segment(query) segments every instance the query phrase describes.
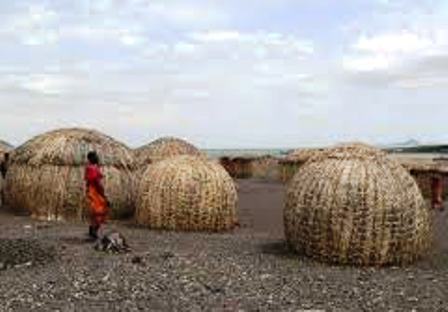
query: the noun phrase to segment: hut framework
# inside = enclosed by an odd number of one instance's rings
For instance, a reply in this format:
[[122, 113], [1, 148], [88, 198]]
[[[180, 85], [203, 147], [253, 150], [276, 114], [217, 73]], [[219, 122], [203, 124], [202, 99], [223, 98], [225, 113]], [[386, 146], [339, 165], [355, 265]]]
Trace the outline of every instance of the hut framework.
[[362, 265], [404, 264], [412, 262], [424, 255], [431, 244], [431, 221], [429, 207], [425, 205], [422, 195], [415, 181], [401, 165], [390, 159], [381, 151], [365, 146], [356, 145], [339, 147], [323, 152], [309, 160], [297, 173], [289, 185], [284, 215], [286, 240], [296, 251], [325, 262]]
[[217, 163], [196, 156], [178, 156], [157, 163], [148, 167], [144, 173], [138, 187], [136, 210], [136, 223], [155, 229], [182, 231], [208, 231], [213, 232], [230, 230], [236, 225], [237, 219], [236, 209], [237, 199], [236, 189], [233, 181], [226, 171]]

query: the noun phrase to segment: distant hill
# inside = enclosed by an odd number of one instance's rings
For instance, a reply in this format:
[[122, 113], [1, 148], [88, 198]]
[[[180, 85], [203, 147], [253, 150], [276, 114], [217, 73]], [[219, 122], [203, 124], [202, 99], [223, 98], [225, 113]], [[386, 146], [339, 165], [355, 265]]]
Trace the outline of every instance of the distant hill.
[[442, 145], [425, 145], [403, 146], [396, 146], [387, 148], [385, 149], [391, 152], [406, 153], [427, 153], [444, 154], [448, 154], [448, 145], [440, 144]]

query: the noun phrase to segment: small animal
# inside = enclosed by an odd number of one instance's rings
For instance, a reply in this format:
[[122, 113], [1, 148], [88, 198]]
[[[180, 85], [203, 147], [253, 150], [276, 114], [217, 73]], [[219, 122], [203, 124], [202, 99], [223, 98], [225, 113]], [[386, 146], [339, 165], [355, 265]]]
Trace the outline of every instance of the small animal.
[[125, 253], [130, 251], [130, 247], [127, 243], [125, 237], [119, 232], [114, 231], [106, 234], [99, 238], [96, 242], [94, 248], [98, 251], [108, 252], [115, 253]]

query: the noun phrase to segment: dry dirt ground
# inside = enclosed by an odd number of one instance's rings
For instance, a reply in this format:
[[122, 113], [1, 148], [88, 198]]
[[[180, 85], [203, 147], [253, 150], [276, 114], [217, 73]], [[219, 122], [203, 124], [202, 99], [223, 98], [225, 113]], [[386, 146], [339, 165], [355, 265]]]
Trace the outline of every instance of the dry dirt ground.
[[241, 228], [233, 233], [223, 234], [176, 233], [151, 231], [133, 226], [131, 221], [110, 224], [109, 228], [119, 229], [128, 239], [133, 251], [127, 254], [113, 255], [95, 251], [90, 243], [85, 240], [86, 226], [82, 224], [69, 225], [37, 222], [22, 216], [14, 216], [5, 212], [0, 213], [0, 266], [0, 311], [305, 311], [309, 310], [340, 311], [448, 311], [448, 269], [447, 214], [436, 213], [436, 242], [432, 252], [428, 257], [415, 265], [403, 268], [358, 268], [326, 265], [292, 254], [284, 244], [282, 230], [282, 211], [284, 187], [280, 184], [257, 181], [239, 181]]

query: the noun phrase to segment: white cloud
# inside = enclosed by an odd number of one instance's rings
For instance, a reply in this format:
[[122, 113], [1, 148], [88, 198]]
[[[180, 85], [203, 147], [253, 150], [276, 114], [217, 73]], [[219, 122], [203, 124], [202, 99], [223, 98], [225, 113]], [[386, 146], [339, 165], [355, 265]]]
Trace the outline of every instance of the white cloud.
[[415, 53], [423, 51], [433, 47], [435, 43], [430, 38], [414, 33], [404, 31], [404, 32], [385, 34], [370, 37], [364, 36], [360, 37], [354, 46], [354, 48], [362, 52], [367, 52], [381, 54], [404, 53]]
[[384, 55], [370, 55], [368, 56], [361, 56], [363, 57], [355, 56], [348, 56], [343, 59], [343, 65], [345, 69], [350, 71], [357, 72], [364, 72], [381, 71], [386, 70], [390, 68], [393, 61], [393, 59]]
[[243, 36], [237, 31], [209, 31], [205, 32], [199, 33], [194, 33], [190, 35], [191, 38], [196, 41], [205, 42], [216, 42], [234, 40], [242, 40]]
[[24, 45], [36, 46], [38, 45], [53, 44], [57, 41], [58, 36], [57, 28], [59, 24], [59, 17], [56, 12], [44, 6], [32, 5], [26, 10], [21, 11], [16, 14], [4, 17], [0, 24], [0, 35], [4, 38], [20, 42]]
[[2, 84], [4, 88], [16, 88], [31, 92], [38, 95], [62, 95], [69, 92], [75, 92], [76, 87], [80, 87], [81, 83], [78, 79], [60, 74], [22, 74], [18, 75], [8, 75]]
[[406, 31], [392, 32], [370, 36], [361, 35], [352, 46], [350, 53], [344, 56], [342, 60], [342, 65], [345, 70], [352, 75], [352, 81], [360, 81], [364, 83], [372, 83], [377, 86], [383, 86], [388, 85], [400, 88], [425, 88], [436, 87], [445, 84], [445, 77], [448, 72], [431, 60], [448, 56], [447, 32], [443, 29], [430, 27], [416, 32]]
[[243, 33], [235, 30], [218, 30], [216, 31], [211, 31], [195, 33], [190, 34], [190, 38], [194, 41], [204, 44], [223, 43], [227, 44], [231, 42], [242, 44], [251, 45], [258, 49], [258, 55], [264, 56], [271, 50], [277, 49], [277, 50], [285, 52], [297, 53], [299, 55], [309, 55], [314, 53], [314, 45], [312, 41], [299, 38], [293, 35], [287, 35], [278, 33], [264, 32]]

